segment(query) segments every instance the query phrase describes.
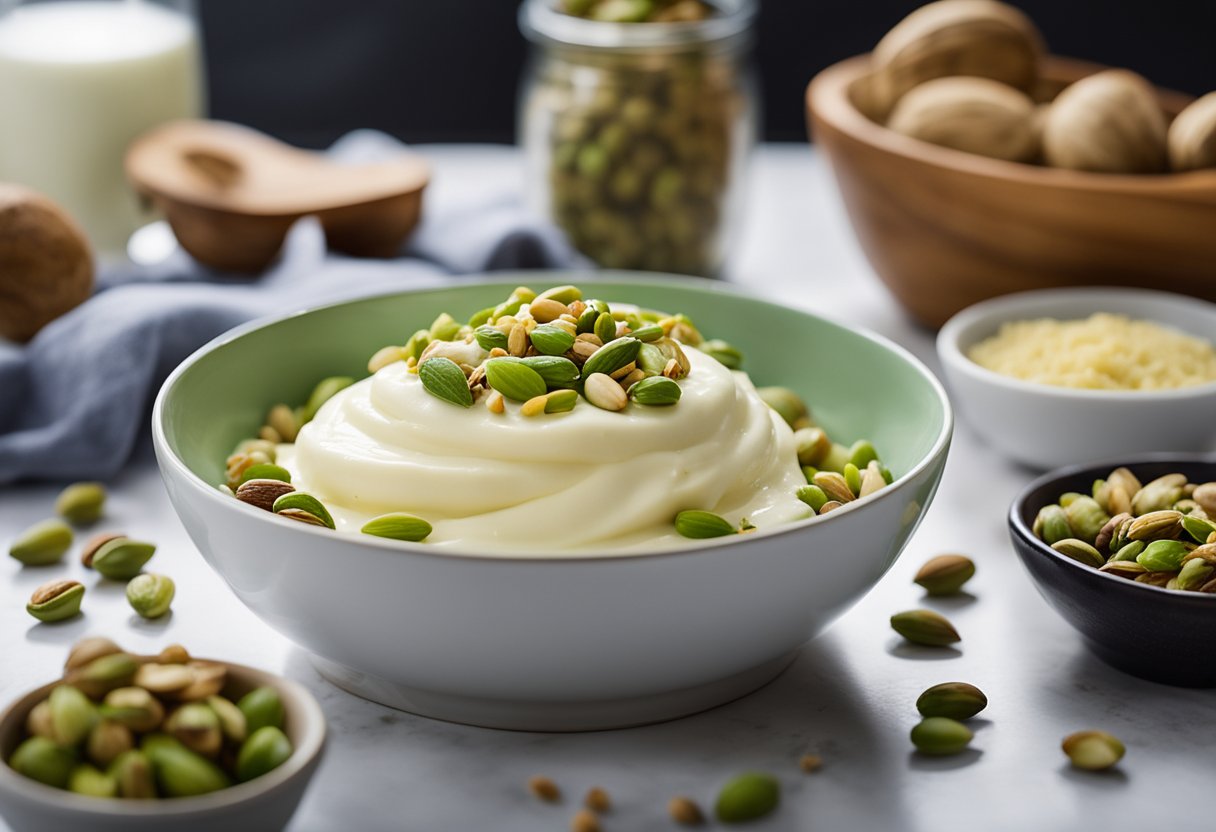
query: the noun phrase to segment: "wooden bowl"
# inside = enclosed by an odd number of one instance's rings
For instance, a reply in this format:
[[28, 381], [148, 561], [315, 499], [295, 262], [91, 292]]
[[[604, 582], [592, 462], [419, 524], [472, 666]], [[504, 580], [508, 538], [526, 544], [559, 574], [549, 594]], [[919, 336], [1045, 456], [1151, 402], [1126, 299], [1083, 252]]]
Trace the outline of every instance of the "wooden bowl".
[[[1154, 175], [1124, 175], [1078, 172], [992, 159], [926, 143], [891, 131], [877, 121], [883, 109], [874, 94], [868, 54], [840, 62], [820, 72], [807, 87], [807, 104], [811, 133], [830, 161], [857, 236], [873, 268], [904, 307], [919, 321], [935, 329], [960, 310], [983, 299], [1013, 292], [1073, 285], [1137, 286], [1177, 292], [1216, 301], [1216, 170]], [[1051, 56], [1044, 61], [1042, 90], [1035, 97], [1047, 102], [1067, 84], [1105, 68], [1098, 65]], [[1192, 99], [1180, 93], [1158, 90], [1161, 107], [1172, 117]]]

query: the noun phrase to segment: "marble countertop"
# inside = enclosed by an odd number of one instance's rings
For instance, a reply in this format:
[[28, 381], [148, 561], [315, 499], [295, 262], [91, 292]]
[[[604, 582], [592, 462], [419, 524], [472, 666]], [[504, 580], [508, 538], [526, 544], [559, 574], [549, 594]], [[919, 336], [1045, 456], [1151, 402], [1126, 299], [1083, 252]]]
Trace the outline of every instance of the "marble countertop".
[[[35, 625], [22, 607], [44, 575], [0, 558], [0, 703], [57, 675], [69, 645], [87, 633], [104, 633], [143, 653], [180, 640], [196, 654], [220, 656], [285, 673], [306, 685], [319, 699], [330, 724], [328, 754], [290, 828], [294, 832], [349, 830], [563, 830], [588, 787], [604, 787], [617, 807], [603, 821], [604, 830], [676, 829], [664, 811], [668, 797], [685, 793], [708, 807], [723, 780], [744, 769], [768, 770], [780, 778], [784, 791], [779, 812], [747, 828], [770, 830], [1103, 830], [1207, 827], [1203, 797], [1211, 781], [1214, 693], [1165, 687], [1120, 674], [1091, 657], [1072, 630], [1043, 603], [1011, 550], [1005, 527], [1006, 506], [1033, 474], [998, 457], [960, 422], [940, 492], [903, 557], [872, 592], [804, 650], [794, 665], [770, 685], [734, 703], [689, 718], [650, 727], [577, 735], [511, 733], [436, 722], [360, 700], [322, 681], [303, 654], [247, 611], [202, 560], [172, 512], [146, 443], [113, 485], [107, 525], [159, 543], [158, 569], [174, 576], [180, 589], [170, 617], [149, 623], [132, 615], [119, 584], [92, 588], [86, 616], [55, 627]], [[749, 215], [729, 279], [764, 296], [874, 329], [906, 346], [936, 369], [931, 336], [908, 321], [869, 270], [854, 240], [824, 160], [803, 146], [767, 146], [756, 158]], [[970, 681], [990, 698], [970, 752], [935, 760], [914, 754], [907, 733], [918, 718], [913, 702], [924, 688], [942, 681]], [[519, 156], [510, 147], [422, 147], [436, 168], [432, 205], [469, 187], [508, 191], [519, 187]], [[922, 605], [949, 614], [964, 638], [957, 651], [905, 647], [886, 624], [890, 614]], [[1063, 735], [1086, 727], [1108, 730], [1125, 741], [1128, 755], [1117, 770], [1097, 775], [1071, 770], [1058, 746]], [[978, 566], [969, 594], [946, 600], [925, 599], [910, 579], [927, 557], [944, 552], [968, 553]], [[56, 486], [0, 488], [0, 543], [50, 511]], [[567, 794], [555, 807], [531, 799], [523, 783], [537, 772], [551, 776]], [[823, 755], [822, 771], [802, 775], [796, 761], [807, 751]]]

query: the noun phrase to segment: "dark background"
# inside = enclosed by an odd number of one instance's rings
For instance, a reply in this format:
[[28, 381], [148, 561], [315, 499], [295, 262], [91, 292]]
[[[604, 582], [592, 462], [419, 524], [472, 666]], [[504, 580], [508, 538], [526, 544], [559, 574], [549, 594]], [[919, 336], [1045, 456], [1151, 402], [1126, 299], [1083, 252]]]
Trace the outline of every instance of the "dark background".
[[[329, 0], [208, 0], [200, 3], [208, 61], [212, 116], [251, 125], [298, 144], [320, 147], [356, 127], [380, 128], [408, 141], [513, 141], [516, 91], [527, 48], [516, 26], [516, 0], [361, 0], [336, 4]], [[1052, 51], [1134, 69], [1159, 85], [1197, 94], [1216, 89], [1216, 3], [1211, 0], [1016, 0], [1041, 28]], [[871, 48], [886, 30], [919, 4], [917, 0], [761, 0], [756, 52], [764, 93], [765, 137], [771, 140], [802, 140], [806, 136], [802, 103], [804, 87], [815, 72], [833, 62]]]

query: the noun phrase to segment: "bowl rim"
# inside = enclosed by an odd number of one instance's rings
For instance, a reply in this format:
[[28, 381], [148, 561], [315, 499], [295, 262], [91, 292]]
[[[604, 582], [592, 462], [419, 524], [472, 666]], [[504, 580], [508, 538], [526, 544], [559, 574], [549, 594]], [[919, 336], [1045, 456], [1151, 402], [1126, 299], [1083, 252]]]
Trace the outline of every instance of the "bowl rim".
[[[0, 790], [12, 789], [39, 803], [48, 803], [74, 811], [114, 817], [162, 817], [167, 820], [186, 815], [211, 812], [258, 799], [282, 787], [305, 771], [323, 751], [327, 736], [326, 720], [317, 700], [303, 685], [287, 677], [238, 663], [202, 657], [191, 657], [197, 660], [221, 664], [257, 685], [270, 685], [287, 690], [295, 702], [285, 704], [289, 719], [300, 721], [302, 743], [294, 746], [292, 756], [276, 769], [255, 779], [203, 795], [160, 799], [153, 801], [93, 797], [59, 789], [25, 777], [11, 768], [5, 760], [0, 760]], [[14, 699], [0, 711], [0, 726], [16, 718], [18, 709], [31, 698], [45, 694], [64, 681], [59, 679], [30, 690]]]
[[[862, 53], [830, 65], [812, 78], [805, 92], [805, 107], [814, 120], [821, 121], [856, 141], [894, 155], [934, 167], [1027, 186], [1041, 186], [1083, 191], [1185, 196], [1206, 199], [1216, 198], [1216, 169], [1142, 174], [1102, 173], [1061, 169], [991, 158], [936, 145], [897, 133], [875, 122], [858, 110], [849, 97], [849, 87], [871, 69], [873, 53]], [[1050, 78], [1065, 74], [1079, 77], [1110, 68], [1106, 65], [1065, 56], [1047, 55], [1043, 57], [1044, 77]], [[1170, 102], [1180, 107], [1193, 100], [1193, 96], [1152, 85], [1159, 101]]]
[[1122, 578], [1085, 565], [1056, 551], [1037, 537], [1023, 519], [1022, 514], [1030, 494], [1055, 482], [1077, 476], [1085, 472], [1108, 471], [1118, 467], [1134, 468], [1139, 465], [1172, 463], [1216, 465], [1216, 453], [1191, 454], [1172, 452], [1141, 454], [1131, 458], [1112, 458], [1061, 467], [1039, 476], [1021, 490], [1011, 503], [1007, 516], [1008, 527], [1016, 537], [1035, 551], [1094, 577], [1138, 590], [1165, 594], [1158, 597], [1208, 604], [1216, 603], [1216, 593], [1201, 593], [1185, 590], [1169, 589]]
[[[1216, 397], [1216, 380], [1192, 386], [1157, 390], [1117, 390], [1076, 388], [1035, 382], [1004, 375], [980, 365], [965, 354], [960, 344], [965, 335], [1021, 307], [1037, 305], [1040, 301], [1055, 299], [1062, 301], [1076, 298], [1091, 299], [1099, 306], [1104, 299], [1141, 300], [1197, 311], [1211, 318], [1213, 331], [1216, 331], [1216, 304], [1194, 297], [1152, 289], [1112, 286], [1071, 286], [1031, 290], [1002, 295], [975, 303], [952, 316], [939, 330], [936, 340], [937, 353], [944, 365], [987, 385], [999, 387], [1021, 394], [1115, 404], [1160, 402], [1172, 404]], [[1177, 325], [1147, 313], [1139, 319], [1177, 330]], [[1027, 313], [1025, 320], [1044, 317], [1041, 313]], [[1057, 320], [1077, 320], [1069, 315], [1062, 315]]]
[[[536, 284], [548, 287], [570, 282], [581, 284], [630, 283], [699, 291], [725, 298], [741, 296], [786, 309], [778, 301], [735, 285], [704, 278], [642, 271], [606, 270], [583, 272], [576, 270], [522, 270], [479, 276], [477, 280], [378, 292], [252, 320], [226, 331], [194, 351], [171, 372], [158, 391], [152, 410], [153, 443], [163, 475], [167, 466], [204, 499], [222, 503], [228, 509], [246, 510], [295, 534], [330, 536], [336, 532], [276, 516], [231, 498], [195, 475], [169, 446], [164, 427], [166, 401], [183, 374], [206, 355], [254, 331], [275, 325], [285, 320], [344, 305], [397, 296], [483, 286]], [[340, 533], [337, 540], [395, 557], [407, 554], [436, 558], [507, 563], [584, 563], [589, 565], [609, 561], [693, 556], [708, 548], [737, 545], [797, 532], [813, 524], [848, 517], [857, 509], [891, 497], [907, 488], [949, 450], [955, 419], [952, 404], [939, 378], [908, 350], [885, 336], [826, 315], [795, 309], [798, 313], [848, 330], [896, 355], [927, 383], [942, 409], [942, 425], [929, 450], [907, 471], [882, 490], [844, 505], [827, 516], [818, 515], [751, 533], [699, 540], [693, 545], [657, 550], [625, 550], [609, 548], [573, 554], [564, 552], [542, 553], [518, 552], [490, 555], [466, 548], [437, 549], [422, 544]]]

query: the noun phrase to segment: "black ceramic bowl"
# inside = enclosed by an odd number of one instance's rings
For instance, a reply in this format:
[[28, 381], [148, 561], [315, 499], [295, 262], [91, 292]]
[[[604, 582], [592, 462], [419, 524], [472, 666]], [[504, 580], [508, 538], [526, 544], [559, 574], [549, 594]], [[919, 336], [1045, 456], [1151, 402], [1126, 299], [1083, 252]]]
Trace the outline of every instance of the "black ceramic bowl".
[[1191, 482], [1201, 483], [1216, 480], [1216, 455], [1159, 454], [1056, 470], [1034, 481], [1014, 500], [1008, 517], [1014, 549], [1033, 578], [1040, 594], [1081, 634], [1087, 646], [1103, 661], [1128, 674], [1166, 684], [1189, 687], [1216, 687], [1216, 594], [1171, 590], [1140, 583], [1104, 573], [1059, 554], [1033, 535], [1031, 527], [1040, 508], [1057, 501], [1061, 494], [1070, 491], [1089, 493], [1094, 479], [1104, 478], [1114, 467], [1127, 466], [1143, 483], [1174, 471], [1186, 474]]

